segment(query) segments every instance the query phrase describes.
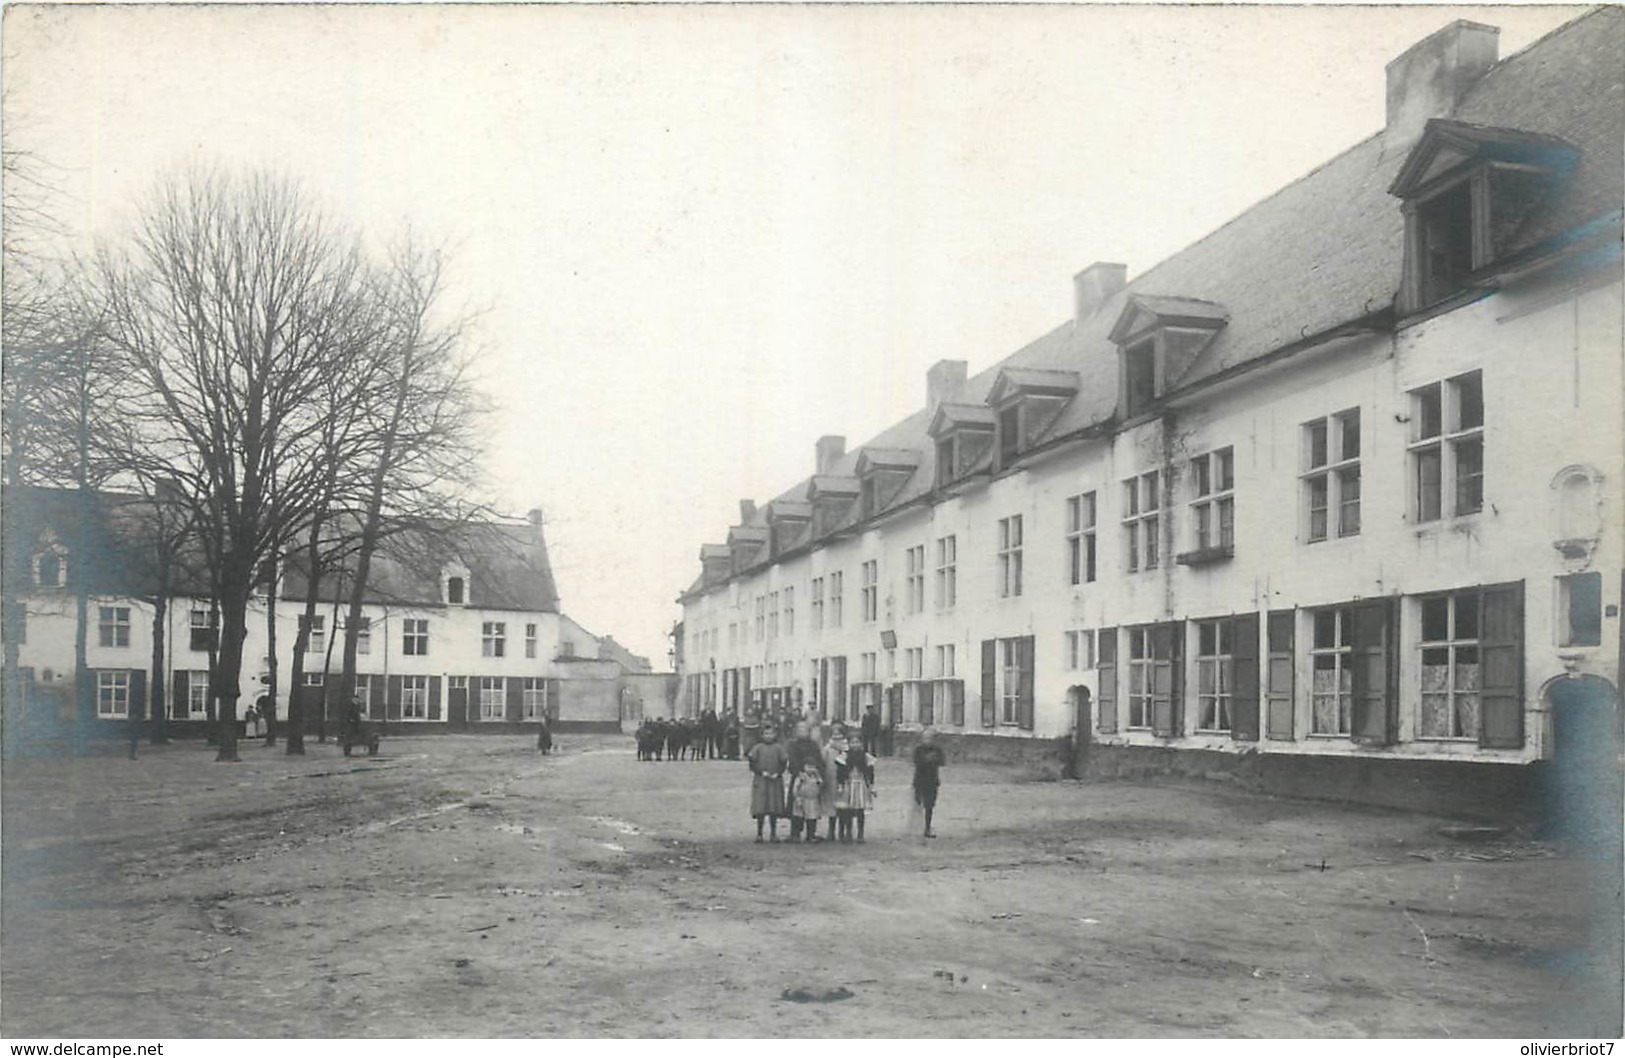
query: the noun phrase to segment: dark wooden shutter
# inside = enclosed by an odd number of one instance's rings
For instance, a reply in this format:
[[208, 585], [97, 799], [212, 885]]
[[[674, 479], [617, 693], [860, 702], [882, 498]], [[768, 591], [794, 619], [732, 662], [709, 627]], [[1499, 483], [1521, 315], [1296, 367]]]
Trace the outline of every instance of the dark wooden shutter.
[[[386, 692], [385, 681], [380, 679], [375, 676], [369, 680], [369, 717], [374, 720], [384, 720], [386, 713]], [[321, 691], [324, 699], [329, 698], [329, 689], [328, 682], [325, 678]], [[343, 703], [342, 715], [347, 715], [348, 709], [347, 703]], [[397, 688], [395, 701], [399, 702], [399, 692]]]
[[965, 722], [965, 686], [963, 681], [956, 679], [948, 682], [950, 709], [950, 723], [956, 726], [963, 726]]
[[1233, 740], [1258, 741], [1260, 733], [1259, 622], [1257, 614], [1244, 614], [1234, 618], [1232, 624], [1232, 666], [1231, 730]]
[[1179, 640], [1182, 626], [1179, 622], [1154, 625], [1151, 630], [1151, 665], [1152, 725], [1154, 734], [1161, 737], [1178, 737], [1181, 733], [1180, 698], [1178, 682]]
[[751, 672], [749, 667], [741, 667], [739, 671], [741, 690], [741, 701], [747, 709], [755, 705], [752, 695], [751, 682]]
[[562, 684], [558, 678], [548, 678], [545, 683], [547, 689], [546, 696], [547, 701], [546, 712], [550, 723], [558, 720], [561, 708]]
[[184, 670], [176, 670], [171, 673], [170, 679], [171, 693], [171, 708], [170, 715], [174, 720], [187, 719], [189, 715], [189, 703], [190, 673]]
[[[833, 676], [832, 681], [832, 714], [837, 714], [842, 706], [848, 702], [847, 673], [847, 660], [845, 656], [839, 656], [832, 659]], [[859, 719], [859, 712], [856, 697], [854, 694], [850, 700], [850, 712], [847, 719]]]
[[1267, 630], [1267, 653], [1268, 675], [1266, 688], [1268, 701], [1267, 737], [1273, 740], [1294, 740], [1295, 699], [1294, 688], [1295, 659], [1294, 648], [1295, 613], [1291, 610], [1271, 612], [1268, 617]]
[[[387, 678], [387, 686], [385, 718], [389, 720], [400, 720], [402, 713], [402, 705], [404, 694], [404, 677], [400, 675], [392, 675]], [[374, 679], [371, 683], [376, 686], [380, 682]]]
[[1349, 611], [1352, 627], [1352, 713], [1351, 736], [1355, 741], [1372, 744], [1390, 744], [1395, 740], [1397, 724], [1397, 702], [1391, 674], [1393, 666], [1391, 603], [1384, 600], [1354, 605]]
[[147, 672], [143, 670], [134, 670], [130, 672], [127, 716], [131, 718], [145, 717], [146, 708]]
[[505, 677], [504, 682], [506, 701], [506, 719], [512, 722], [517, 722], [521, 720], [523, 715], [523, 680], [515, 677]]
[[982, 641], [981, 658], [981, 722], [983, 727], [991, 728], [995, 727], [997, 712], [996, 687], [997, 641], [992, 639]]
[[1117, 627], [1101, 628], [1097, 633], [1097, 691], [1096, 695], [1097, 729], [1104, 733], [1114, 733], [1118, 731], [1117, 694]]
[[1032, 635], [1017, 639], [1018, 691], [1018, 704], [1017, 715], [1018, 725], [1021, 729], [1030, 731], [1034, 729], [1035, 723], [1034, 713], [1035, 681], [1035, 639]]
[[438, 721], [442, 718], [441, 709], [441, 689], [442, 677], [432, 675], [429, 679], [428, 700], [428, 719], [432, 721]]
[[1480, 745], [1489, 748], [1520, 748], [1524, 743], [1522, 608], [1523, 587], [1521, 583], [1487, 588], [1482, 593], [1480, 640]]

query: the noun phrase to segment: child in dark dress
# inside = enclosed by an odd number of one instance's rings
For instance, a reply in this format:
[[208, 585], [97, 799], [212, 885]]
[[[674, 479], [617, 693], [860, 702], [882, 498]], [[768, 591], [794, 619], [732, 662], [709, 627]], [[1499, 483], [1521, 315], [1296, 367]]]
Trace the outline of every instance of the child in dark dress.
[[932, 827], [933, 817], [940, 781], [940, 770], [945, 764], [945, 755], [942, 749], [935, 744], [935, 730], [927, 726], [922, 732], [920, 744], [915, 747], [913, 754], [914, 769], [913, 788], [916, 802], [924, 811], [924, 838], [936, 837]]

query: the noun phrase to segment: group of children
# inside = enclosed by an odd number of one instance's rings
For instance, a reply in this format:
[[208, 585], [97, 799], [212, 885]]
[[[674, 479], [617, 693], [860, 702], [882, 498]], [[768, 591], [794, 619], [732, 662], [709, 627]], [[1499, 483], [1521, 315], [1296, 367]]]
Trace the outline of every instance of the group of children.
[[[756, 821], [758, 843], [764, 841], [764, 826], [769, 841], [779, 843], [778, 819], [790, 819], [790, 843], [835, 840], [845, 843], [864, 842], [866, 812], [875, 805], [874, 761], [846, 727], [835, 728], [826, 744], [815, 738], [816, 727], [800, 721], [788, 746], [781, 744], [773, 727], [764, 727], [761, 738], [746, 755], [752, 775], [751, 812]], [[818, 820], [827, 819], [826, 837], [818, 837]]]

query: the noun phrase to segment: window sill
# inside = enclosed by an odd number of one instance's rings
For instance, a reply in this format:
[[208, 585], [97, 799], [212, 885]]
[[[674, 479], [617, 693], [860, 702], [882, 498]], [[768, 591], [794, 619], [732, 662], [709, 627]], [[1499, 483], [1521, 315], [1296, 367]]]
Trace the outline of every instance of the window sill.
[[1193, 550], [1178, 554], [1175, 560], [1177, 564], [1192, 567], [1207, 565], [1229, 560], [1234, 557], [1234, 545], [1218, 545]]

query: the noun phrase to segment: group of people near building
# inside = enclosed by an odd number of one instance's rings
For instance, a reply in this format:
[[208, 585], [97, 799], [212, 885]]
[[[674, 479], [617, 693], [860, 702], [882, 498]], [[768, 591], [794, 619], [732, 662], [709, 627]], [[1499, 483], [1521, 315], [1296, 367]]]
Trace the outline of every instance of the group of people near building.
[[[813, 720], [797, 720], [788, 743], [781, 743], [777, 726], [763, 725], [760, 739], [745, 754], [752, 776], [750, 811], [756, 823], [756, 842], [779, 842], [778, 821], [788, 819], [790, 843], [814, 843], [822, 841], [865, 842], [866, 815], [876, 802], [874, 738], [870, 731], [839, 724], [827, 728]], [[932, 822], [944, 757], [931, 728], [926, 728], [915, 751], [913, 791], [916, 803], [924, 810], [924, 837], [935, 837]], [[820, 819], [827, 822], [823, 838], [817, 833]]]
[[668, 720], [664, 718], [644, 719], [635, 732], [638, 760], [682, 760], [739, 759], [741, 748], [741, 727], [737, 715], [731, 710], [720, 716], [714, 709], [707, 709], [698, 716]]

